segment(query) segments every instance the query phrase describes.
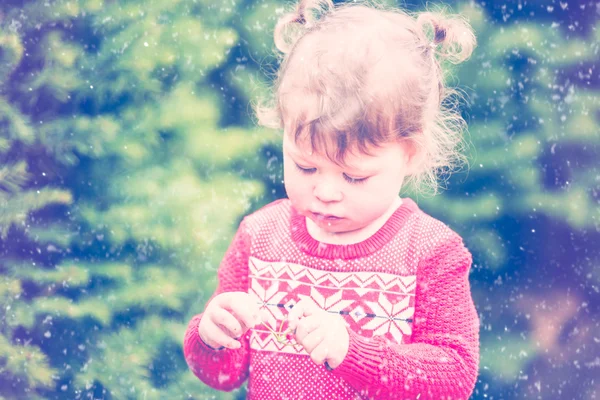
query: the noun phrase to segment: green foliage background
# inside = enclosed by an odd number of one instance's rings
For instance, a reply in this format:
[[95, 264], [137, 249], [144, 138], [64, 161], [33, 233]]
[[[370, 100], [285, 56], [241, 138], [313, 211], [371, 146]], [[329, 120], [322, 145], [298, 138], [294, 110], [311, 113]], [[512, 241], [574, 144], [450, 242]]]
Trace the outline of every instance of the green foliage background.
[[[286, 3], [275, 1], [206, 1], [10, 0], [0, 4], [0, 318], [0, 399], [114, 399], [245, 398], [244, 390], [220, 394], [204, 386], [187, 370], [180, 347], [188, 319], [202, 310], [215, 285], [215, 270], [242, 216], [283, 195], [279, 133], [255, 127], [249, 104], [265, 92], [277, 66], [271, 32]], [[476, 258], [470, 281], [482, 324], [481, 372], [473, 398], [595, 398], [599, 383], [593, 376], [598, 367], [599, 209], [598, 205], [599, 85], [597, 65], [600, 26], [595, 8], [515, 2], [498, 5], [470, 2], [451, 3], [453, 10], [466, 14], [476, 31], [479, 45], [472, 59], [447, 77], [466, 91], [465, 115], [470, 125], [470, 170], [449, 179], [445, 193], [436, 197], [414, 197], [423, 208], [462, 234]], [[421, 10], [425, 4], [408, 5], [409, 10]]]

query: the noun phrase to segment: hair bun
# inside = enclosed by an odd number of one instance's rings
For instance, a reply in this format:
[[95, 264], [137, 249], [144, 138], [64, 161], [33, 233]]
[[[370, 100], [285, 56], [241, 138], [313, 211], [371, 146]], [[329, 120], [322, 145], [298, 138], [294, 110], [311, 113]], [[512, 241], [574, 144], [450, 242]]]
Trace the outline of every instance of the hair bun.
[[434, 45], [442, 44], [442, 49], [436, 52], [439, 56], [447, 60], [452, 63], [457, 64], [464, 61], [470, 57], [476, 45], [476, 39], [470, 24], [464, 19], [457, 16], [450, 17], [439, 13], [427, 12], [423, 12], [417, 17], [417, 22], [426, 38], [432, 37], [430, 39]]
[[274, 41], [277, 48], [283, 53], [289, 53], [294, 45], [301, 36], [316, 25], [317, 21], [324, 15], [334, 8], [333, 0], [300, 0], [297, 4], [295, 10], [282, 16], [278, 21], [275, 27], [274, 34]]

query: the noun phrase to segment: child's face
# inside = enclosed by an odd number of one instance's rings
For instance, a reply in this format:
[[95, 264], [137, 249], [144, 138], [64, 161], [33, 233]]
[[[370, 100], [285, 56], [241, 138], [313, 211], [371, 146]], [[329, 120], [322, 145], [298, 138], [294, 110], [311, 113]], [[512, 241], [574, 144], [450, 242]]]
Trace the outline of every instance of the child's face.
[[371, 150], [372, 156], [348, 154], [344, 162], [349, 167], [340, 167], [324, 156], [311, 152], [310, 143], [296, 143], [288, 134], [284, 134], [283, 146], [284, 164], [284, 181], [287, 194], [293, 205], [300, 213], [313, 221], [323, 232], [334, 234], [340, 238], [358, 235], [369, 228], [371, 224], [388, 212], [397, 200], [407, 169], [408, 158], [404, 146], [398, 143], [392, 143], [378, 149]]

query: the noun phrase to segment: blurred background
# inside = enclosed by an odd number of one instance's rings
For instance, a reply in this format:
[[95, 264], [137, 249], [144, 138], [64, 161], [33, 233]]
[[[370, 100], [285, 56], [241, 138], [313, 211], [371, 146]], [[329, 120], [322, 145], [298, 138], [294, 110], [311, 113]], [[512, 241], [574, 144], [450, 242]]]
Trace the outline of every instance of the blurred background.
[[[288, 3], [269, 0], [131, 0], [2, 0], [0, 12], [0, 399], [245, 399], [245, 389], [221, 394], [206, 387], [189, 372], [182, 355], [182, 339], [188, 320], [203, 309], [216, 284], [215, 271], [243, 215], [283, 196], [280, 133], [256, 127], [250, 104], [266, 93], [278, 67], [271, 31]], [[448, 74], [448, 84], [459, 85], [466, 95], [463, 114], [469, 125], [469, 169], [451, 176], [442, 195], [434, 197], [410, 196], [425, 210], [462, 234], [475, 259], [469, 280], [481, 322], [481, 369], [472, 399], [597, 399], [600, 394], [600, 270], [599, 79], [600, 7], [596, 1], [486, 1], [447, 2], [450, 11], [464, 13], [476, 31], [478, 46], [471, 60]], [[425, 2], [386, 2], [415, 12], [424, 9]]]

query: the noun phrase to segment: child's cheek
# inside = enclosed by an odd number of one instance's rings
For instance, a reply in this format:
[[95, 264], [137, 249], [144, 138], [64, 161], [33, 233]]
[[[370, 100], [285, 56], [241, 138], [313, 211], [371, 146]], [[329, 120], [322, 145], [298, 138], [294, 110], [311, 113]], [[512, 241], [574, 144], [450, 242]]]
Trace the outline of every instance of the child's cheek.
[[292, 174], [288, 174], [284, 180], [284, 184], [288, 198], [291, 200], [294, 207], [300, 210], [304, 209], [304, 208], [309, 201], [310, 193], [311, 195], [310, 188], [308, 182], [303, 181], [294, 176], [293, 172]]

